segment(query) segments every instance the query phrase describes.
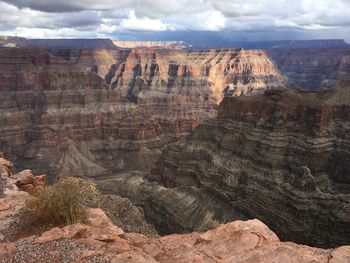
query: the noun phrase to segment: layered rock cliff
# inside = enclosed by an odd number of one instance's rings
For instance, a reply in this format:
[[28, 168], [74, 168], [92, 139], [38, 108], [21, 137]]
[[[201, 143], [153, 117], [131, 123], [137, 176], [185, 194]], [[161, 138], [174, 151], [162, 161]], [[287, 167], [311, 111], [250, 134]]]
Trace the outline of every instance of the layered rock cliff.
[[150, 208], [145, 210], [150, 218], [166, 218], [160, 226], [164, 229], [187, 232], [200, 226], [205, 218], [210, 218], [210, 222], [225, 222], [239, 218], [258, 218], [274, 230], [282, 239], [303, 243], [326, 247], [349, 243], [350, 215], [349, 144], [350, 110], [349, 81], [341, 87], [323, 92], [311, 92], [287, 90], [283, 91], [269, 91], [264, 94], [247, 97], [226, 97], [220, 105], [217, 118], [205, 121], [197, 127], [191, 136], [167, 146], [164, 150], [156, 168], [149, 177], [159, 183], [148, 183], [138, 177], [118, 179], [114, 186], [110, 183], [103, 186], [106, 191], [120, 191], [136, 202], [144, 201], [139, 205]]
[[333, 87], [334, 85], [338, 85], [342, 80], [350, 78], [350, 49], [345, 47], [346, 48], [302, 49], [286, 49], [270, 50], [267, 52], [269, 57], [275, 62], [282, 75], [287, 77], [286, 86], [290, 88], [298, 88], [310, 90], [316, 90]]
[[47, 51], [35, 49], [2, 48], [0, 52], [1, 98], [1, 146], [7, 155], [21, 165], [34, 167], [37, 172], [53, 175], [63, 174], [86, 175], [92, 176], [107, 173], [112, 169], [145, 169], [150, 168], [159, 155], [163, 144], [168, 140], [188, 135], [203, 119], [215, 116], [217, 104], [226, 92], [235, 95], [252, 94], [281, 86], [282, 79], [272, 63], [262, 51], [227, 50], [202, 52], [192, 52], [142, 49], [138, 50], [96, 49], [52, 49]]
[[61, 174], [72, 175], [94, 175], [102, 173], [111, 168], [127, 169], [131, 168], [135, 169], [147, 167], [159, 156], [159, 148], [163, 145], [160, 127], [150, 114], [124, 99], [115, 91], [110, 89], [101, 78], [88, 68], [72, 64], [45, 51], [30, 49], [0, 49], [0, 112], [1, 116], [0, 143], [4, 152], [20, 166], [31, 166], [38, 173], [48, 173], [53, 176]]
[[[215, 117], [217, 105], [224, 96], [251, 95], [273, 89], [279, 89], [284, 87], [321, 88], [336, 82], [350, 74], [346, 48], [342, 50], [333, 49], [319, 55], [311, 50], [302, 54], [301, 50], [270, 52], [235, 49], [202, 51], [156, 50], [149, 49], [119, 50], [114, 48], [104, 49], [50, 49], [46, 51], [31, 49], [14, 49], [6, 48], [1, 50], [1, 90], [3, 105], [1, 147], [20, 164], [27, 162], [29, 166], [41, 168], [38, 172], [46, 172], [52, 175], [61, 173], [63, 167], [71, 167], [63, 173], [81, 174], [83, 170], [91, 176], [109, 172], [112, 168], [123, 169], [149, 169], [158, 157], [164, 143], [189, 135], [204, 119]], [[73, 45], [75, 41], [67, 41]], [[10, 144], [13, 139], [16, 143]]]
[[[211, 230], [200, 233], [196, 232], [184, 235], [171, 235], [160, 237], [148, 237], [119, 227], [126, 225], [115, 225], [100, 208], [87, 208], [84, 212], [84, 221], [78, 224], [49, 228], [44, 226], [38, 227], [27, 225], [21, 225], [17, 215], [27, 199], [30, 198], [29, 194], [18, 189], [16, 181], [10, 171], [12, 163], [0, 157], [0, 219], [2, 223], [0, 230], [6, 236], [0, 236], [2, 242], [4, 237], [6, 242], [0, 243], [0, 262], [43, 262], [128, 262], [132, 263], [149, 262], [247, 262], [320, 262], [341, 263], [349, 261], [350, 246], [346, 246], [325, 250], [280, 241], [278, 237], [265, 225], [260, 220], [238, 221], [218, 226]], [[119, 207], [115, 212], [120, 217], [121, 221], [130, 221], [128, 225], [136, 225], [134, 219], [129, 206], [126, 216], [123, 211], [125, 207]], [[18, 235], [11, 235], [9, 228], [22, 230], [25, 226], [27, 231], [23, 231]], [[93, 191], [90, 184], [81, 186]], [[93, 197], [93, 193], [89, 192], [89, 197]]]
[[150, 49], [119, 50], [60, 50], [50, 51], [71, 62], [89, 67], [105, 79], [111, 88], [119, 92], [130, 101], [136, 103], [151, 113], [156, 119], [167, 137], [179, 137], [187, 135], [204, 119], [215, 116], [216, 106], [226, 94], [234, 96], [255, 94], [265, 90], [283, 87], [284, 80], [281, 76], [272, 61], [268, 59], [263, 51], [225, 50], [216, 50], [196, 52], [192, 52]]

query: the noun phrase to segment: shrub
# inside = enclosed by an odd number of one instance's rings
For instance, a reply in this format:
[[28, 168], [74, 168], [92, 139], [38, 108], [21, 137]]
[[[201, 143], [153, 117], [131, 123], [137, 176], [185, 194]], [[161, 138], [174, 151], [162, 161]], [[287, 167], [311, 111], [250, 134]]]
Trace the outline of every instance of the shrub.
[[82, 223], [84, 220], [84, 210], [92, 201], [99, 194], [94, 185], [86, 180], [70, 177], [65, 177], [52, 186], [48, 186], [35, 193], [26, 203], [21, 216], [26, 223], [32, 225], [64, 225], [78, 223]]

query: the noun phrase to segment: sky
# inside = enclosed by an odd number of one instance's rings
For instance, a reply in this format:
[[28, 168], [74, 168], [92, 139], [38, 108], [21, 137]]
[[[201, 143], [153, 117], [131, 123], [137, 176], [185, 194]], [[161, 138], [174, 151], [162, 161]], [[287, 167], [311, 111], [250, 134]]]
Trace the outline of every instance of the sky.
[[315, 39], [326, 38], [343, 38], [350, 43], [350, 0], [204, 0], [82, 0], [0, 0], [0, 35], [19, 36], [29, 38], [110, 38], [116, 40], [186, 40], [193, 38], [200, 39], [209, 38], [222, 41]]

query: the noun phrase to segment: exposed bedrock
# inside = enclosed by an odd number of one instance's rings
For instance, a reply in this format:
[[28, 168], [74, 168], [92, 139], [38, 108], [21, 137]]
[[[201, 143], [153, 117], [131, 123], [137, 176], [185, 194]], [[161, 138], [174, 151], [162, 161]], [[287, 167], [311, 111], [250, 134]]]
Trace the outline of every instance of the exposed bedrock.
[[115, 91], [110, 89], [100, 77], [88, 69], [72, 64], [45, 51], [20, 49], [1, 49], [0, 54], [0, 141], [2, 150], [20, 166], [32, 167], [37, 172], [53, 175], [81, 175], [90, 176], [102, 173], [109, 169], [115, 168], [124, 169], [141, 169], [149, 166], [158, 158], [163, 142], [163, 137], [161, 128], [151, 115], [136, 105], [129, 102]]
[[267, 51], [268, 57], [275, 62], [282, 75], [287, 77], [286, 86], [290, 88], [300, 88], [310, 90], [316, 90], [333, 87], [334, 85], [338, 85], [342, 80], [350, 78], [350, 48], [340, 48], [328, 49], [324, 49], [279, 49]]
[[237, 94], [252, 94], [263, 90], [277, 87], [282, 81], [273, 64], [262, 51], [247, 52], [238, 50], [195, 52], [142, 49], [138, 50], [98, 49], [53, 49], [49, 50], [10, 48], [1, 48], [0, 53], [0, 112], [1, 130], [0, 145], [5, 152], [20, 168], [32, 167], [36, 173], [47, 173], [51, 176], [64, 174], [89, 176], [104, 175], [122, 169], [149, 169], [157, 159], [164, 144], [169, 141], [188, 135], [206, 118], [215, 116], [218, 102], [222, 97], [226, 86], [235, 85]]
[[101, 49], [87, 50], [49, 50], [55, 54], [71, 62], [89, 68], [104, 78], [111, 88], [121, 93], [123, 97], [140, 106], [153, 115], [163, 129], [166, 137], [175, 138], [186, 136], [204, 119], [215, 116], [217, 105], [225, 95], [249, 95], [262, 92], [268, 89], [282, 88], [284, 84], [284, 78], [280, 76], [279, 72], [273, 63], [263, 51], [247, 51], [236, 49], [201, 51], [190, 52], [178, 50], [163, 50], [144, 48], [145, 49], [122, 50]]
[[[190, 228], [197, 228], [195, 219], [206, 217], [202, 213], [208, 213], [215, 221], [225, 222], [241, 216], [260, 219], [270, 227], [283, 239], [301, 243], [327, 247], [350, 243], [350, 183], [349, 176], [350, 142], [349, 131], [350, 127], [349, 84], [344, 82], [344, 86], [331, 91], [315, 92], [293, 91], [269, 91], [264, 94], [247, 97], [225, 98], [220, 105], [217, 118], [205, 121], [197, 127], [191, 136], [169, 145], [165, 148], [156, 168], [149, 177], [161, 183], [143, 183], [135, 188], [130, 180], [124, 178], [122, 184], [114, 188], [121, 192], [121, 188], [128, 189], [123, 194], [134, 200], [153, 200], [152, 206], [143, 205], [150, 214], [170, 215], [172, 224], [183, 224], [182, 219], [190, 223]], [[175, 201], [177, 193], [182, 193], [187, 188], [187, 196]], [[114, 187], [110, 184], [107, 189]]]

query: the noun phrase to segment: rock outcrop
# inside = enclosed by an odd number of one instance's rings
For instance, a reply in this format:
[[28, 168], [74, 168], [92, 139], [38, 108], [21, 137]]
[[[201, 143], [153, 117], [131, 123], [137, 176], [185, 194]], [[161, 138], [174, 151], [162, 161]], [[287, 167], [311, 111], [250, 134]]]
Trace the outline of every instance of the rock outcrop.
[[[120, 179], [115, 189], [125, 188], [123, 195], [137, 202], [140, 195], [145, 202], [144, 206], [153, 209], [144, 209], [154, 218], [166, 218], [165, 222], [175, 231], [186, 231], [185, 227], [176, 229], [176, 225], [184, 226], [183, 220], [188, 220], [188, 227], [196, 228], [207, 215], [219, 222], [230, 222], [234, 217], [257, 218], [261, 220], [274, 230], [284, 240], [291, 240], [295, 242], [327, 247], [349, 243], [350, 216], [349, 143], [349, 101], [349, 83], [344, 83], [342, 88], [320, 92], [287, 91], [270, 91], [265, 94], [247, 97], [225, 98], [220, 105], [217, 118], [206, 121], [197, 127], [192, 135], [165, 148], [156, 168], [152, 173], [151, 178], [161, 183], [140, 183], [141, 187], [132, 188], [139, 179]], [[152, 202], [152, 206], [147, 206], [147, 192], [144, 188], [149, 189]], [[187, 190], [189, 193], [176, 200], [176, 196]], [[111, 192], [113, 188], [111, 183], [106, 189]], [[156, 187], [163, 189], [155, 192]], [[163, 209], [156, 210], [157, 205]]]
[[158, 158], [162, 144], [162, 133], [159, 125], [148, 112], [122, 98], [120, 94], [108, 87], [102, 79], [88, 68], [72, 64], [45, 51], [32, 49], [0, 49], [0, 143], [5, 154], [16, 163], [18, 168], [33, 167], [35, 174], [46, 173], [52, 177], [59, 175], [80, 175], [89, 176], [103, 173], [113, 168], [124, 169], [141, 169], [150, 165]]
[[[0, 53], [0, 114], [0, 146], [9, 158], [15, 161], [19, 169], [31, 166], [36, 174], [47, 174], [52, 178], [62, 175], [107, 176], [117, 171], [134, 170], [149, 170], [158, 158], [165, 143], [187, 136], [205, 119], [215, 117], [218, 104], [224, 96], [250, 95], [284, 87], [316, 89], [336, 83], [350, 74], [347, 49], [330, 49], [317, 56], [313, 50], [270, 51], [233, 49], [201, 51], [167, 50], [145, 48], [126, 50], [103, 46], [104, 40], [66, 40], [58, 41], [55, 47], [55, 40], [47, 40], [49, 50], [13, 48], [1, 48]], [[80, 45], [86, 42], [90, 48], [79, 49]], [[20, 42], [26, 39], [7, 39]]]
[[253, 94], [282, 86], [283, 80], [274, 66], [263, 51], [224, 50], [201, 52], [192, 52], [142, 49], [138, 50], [100, 49], [54, 49], [46, 51], [35, 49], [16, 49], [6, 48], [0, 50], [0, 90], [1, 112], [0, 146], [9, 158], [15, 161], [19, 169], [32, 166], [35, 173], [47, 173], [51, 178], [62, 175], [96, 176], [110, 174], [111, 170], [136, 169], [145, 170], [150, 168], [157, 159], [165, 142], [190, 134], [194, 128], [206, 118], [215, 116], [217, 104], [222, 98], [224, 94], [239, 95]]
[[[287, 242], [281, 242], [275, 233], [259, 220], [237, 221], [222, 225], [218, 225], [207, 232], [196, 232], [182, 235], [176, 234], [159, 237], [147, 237], [138, 233], [126, 233], [99, 208], [86, 208], [85, 213], [85, 219], [83, 223], [51, 228], [37, 233], [33, 232], [29, 235], [25, 235], [14, 237], [6, 243], [0, 243], [0, 262], [34, 262], [38, 263], [45, 262], [165, 262], [283, 262], [323, 262], [344, 263], [349, 261], [350, 247], [345, 246], [327, 250], [314, 248]], [[0, 211], [1, 231], [21, 222], [14, 220], [28, 198], [29, 194], [17, 188], [16, 183], [20, 177], [21, 182], [30, 181], [29, 170], [25, 171], [16, 178], [9, 172], [13, 164], [0, 157], [1, 192], [0, 201]], [[81, 181], [89, 195], [89, 200], [93, 201], [93, 184], [81, 179], [71, 178], [71, 180]], [[132, 213], [119, 210], [122, 221], [134, 220]], [[123, 210], [131, 210], [126, 205]], [[136, 219], [135, 223], [140, 223]]]
[[[11, 172], [13, 165], [11, 162], [1, 157], [0, 158], [0, 242], [4, 239], [3, 231], [6, 231], [12, 224], [18, 220], [18, 215], [20, 211], [23, 207], [26, 201], [29, 197], [29, 193], [31, 194], [46, 186], [47, 181], [45, 175], [41, 176], [34, 176], [30, 170], [25, 170], [17, 174], [13, 175]], [[13, 251], [10, 247], [6, 247], [5, 245], [6, 250]], [[0, 249], [0, 259], [1, 255], [2, 249]]]
[[86, 213], [88, 219], [86, 224], [79, 224], [67, 226], [63, 228], [56, 227], [38, 236], [33, 236], [18, 240], [12, 243], [0, 244], [0, 259], [4, 262], [35, 262], [40, 263], [49, 260], [55, 262], [107, 262], [120, 263], [128, 262], [132, 263], [153, 262], [239, 262], [247, 263], [254, 262], [306, 262], [319, 262], [344, 263], [349, 261], [350, 247], [340, 247], [336, 249], [328, 250], [319, 249], [288, 243], [280, 242], [277, 236], [261, 222], [257, 220], [245, 221], [238, 221], [219, 226], [214, 229], [204, 233], [193, 233], [185, 235], [173, 235], [157, 238], [148, 238], [140, 234], [126, 233], [111, 223], [100, 209], [88, 209]]

